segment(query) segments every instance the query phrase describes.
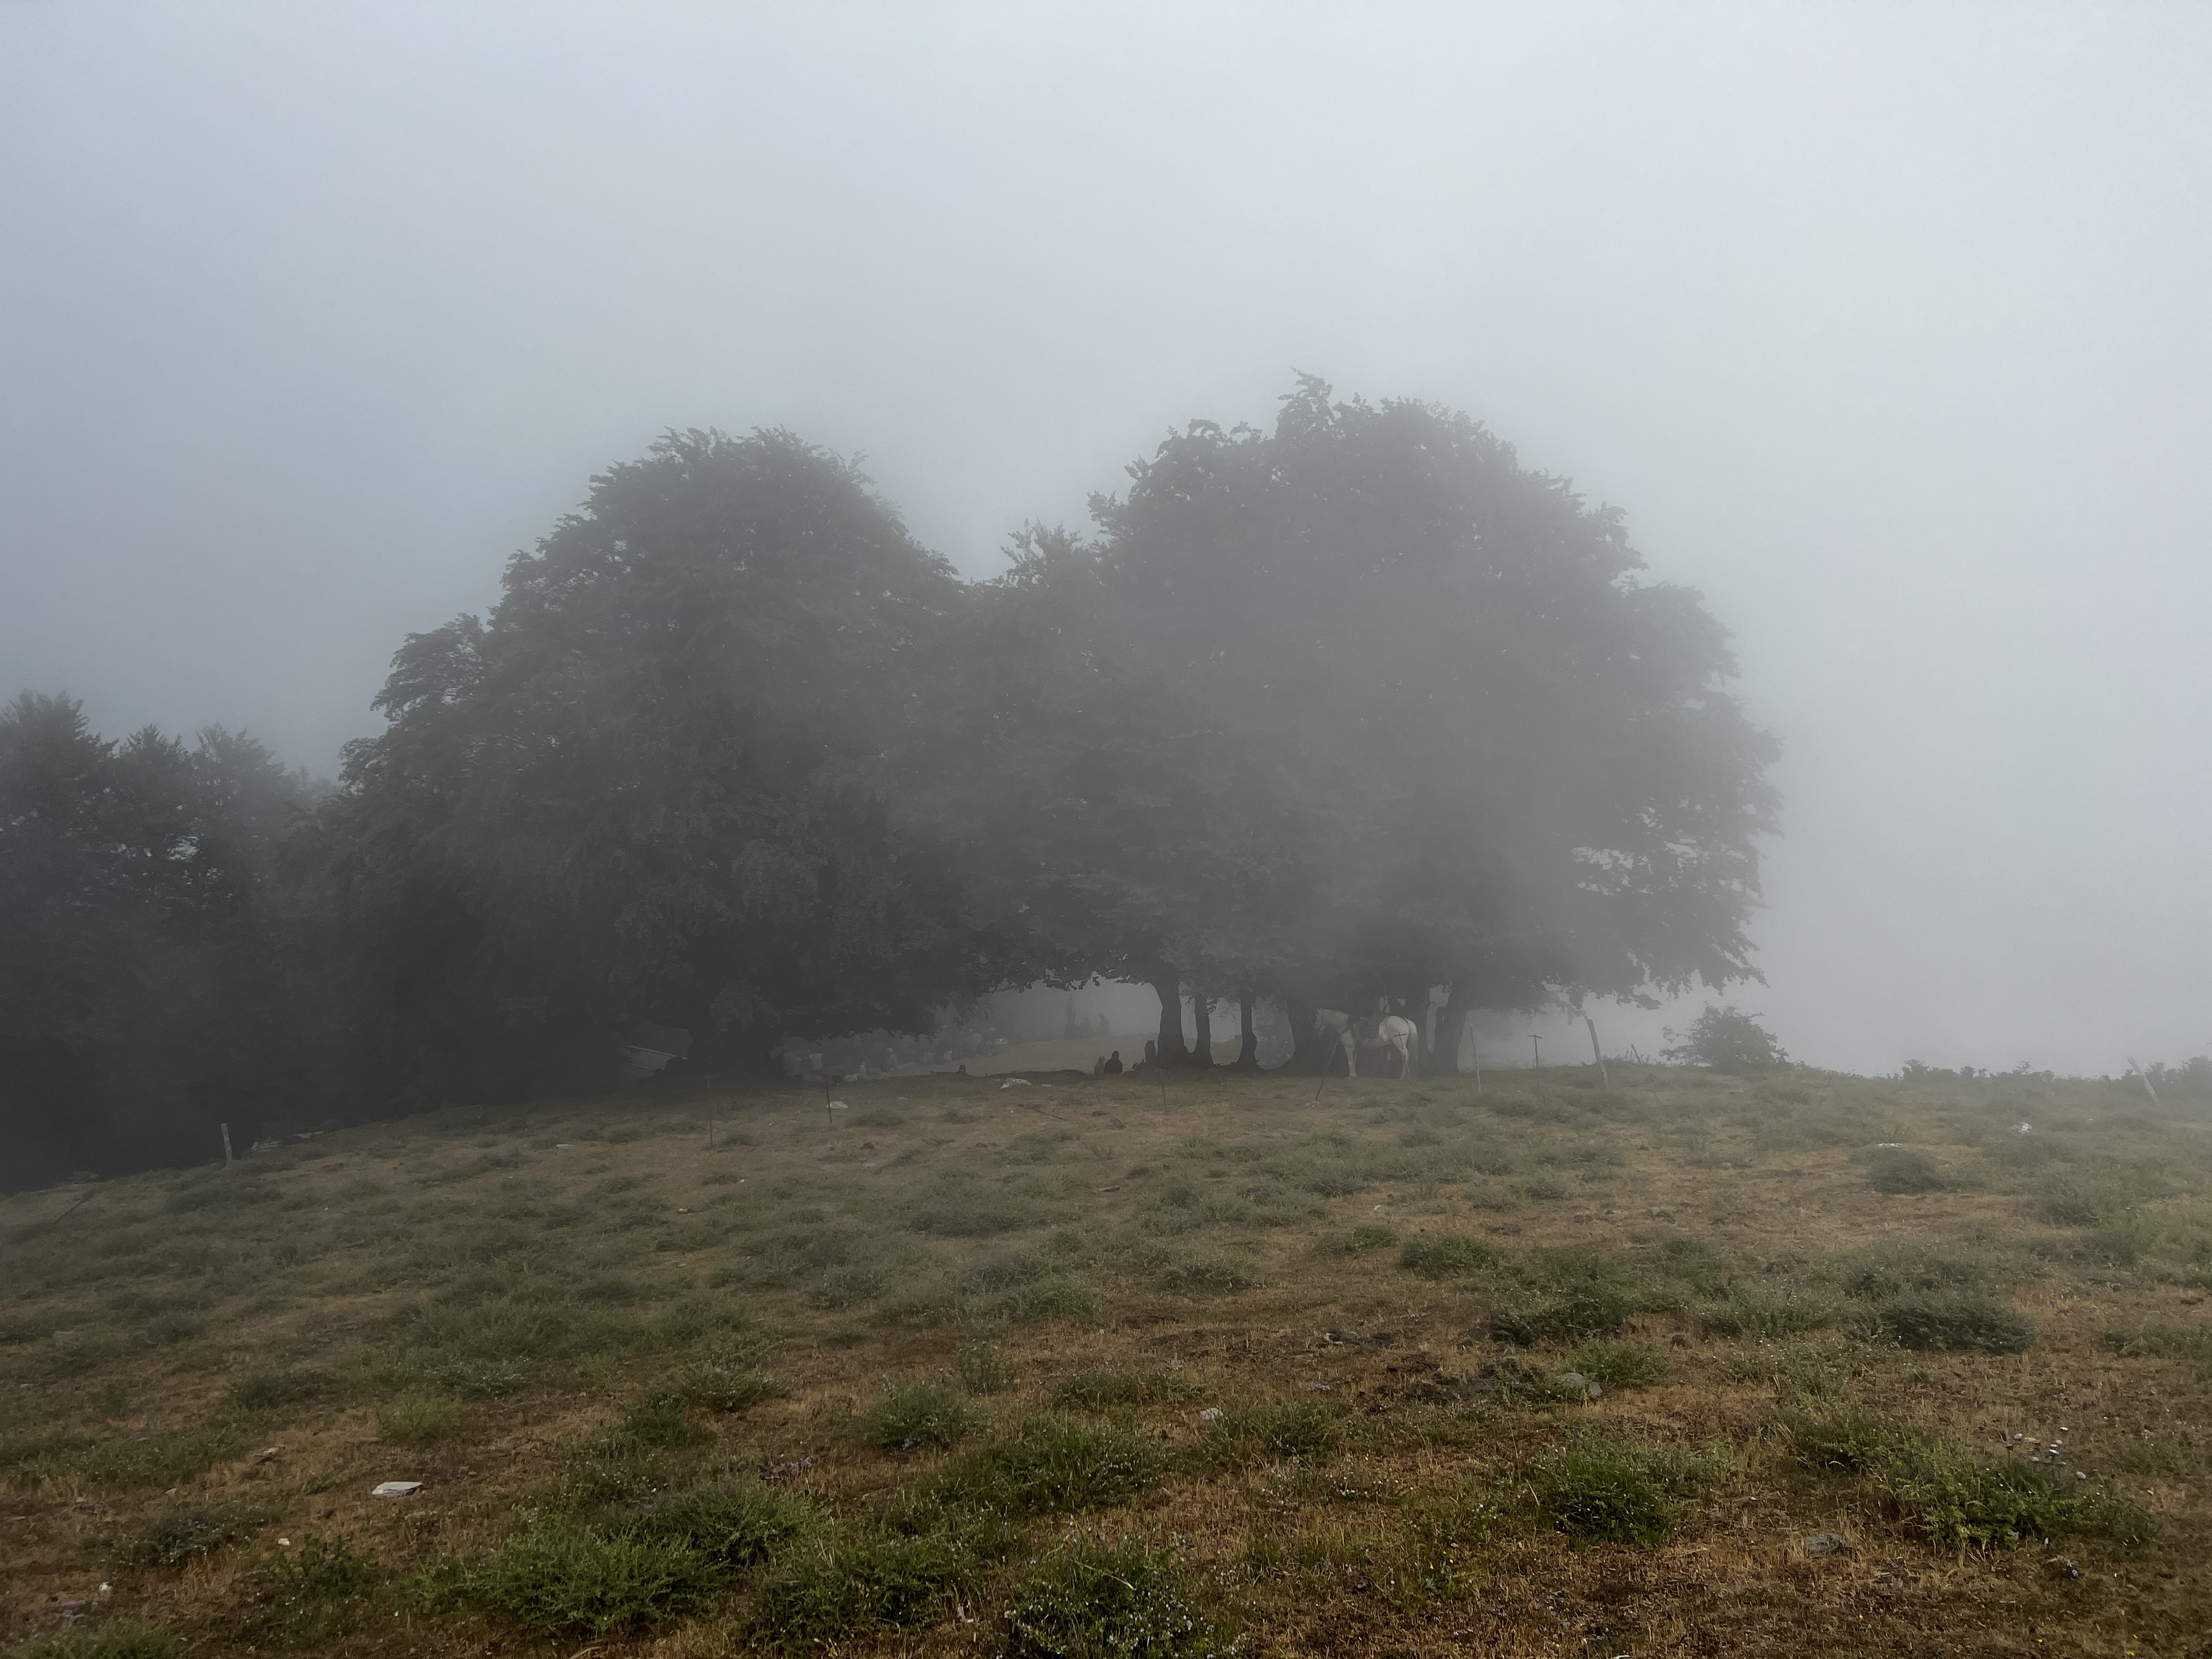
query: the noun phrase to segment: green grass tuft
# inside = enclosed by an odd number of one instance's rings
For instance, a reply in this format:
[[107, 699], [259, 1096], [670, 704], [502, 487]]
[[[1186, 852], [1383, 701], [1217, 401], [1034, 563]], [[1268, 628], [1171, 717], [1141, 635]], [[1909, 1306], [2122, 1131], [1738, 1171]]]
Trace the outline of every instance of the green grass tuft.
[[1028, 1419], [1006, 1437], [945, 1468], [931, 1491], [939, 1503], [1011, 1516], [1085, 1512], [1125, 1504], [1156, 1484], [1165, 1471], [1165, 1461], [1155, 1446], [1130, 1430], [1115, 1425], [1091, 1425], [1048, 1416]]
[[1662, 1354], [1646, 1345], [1599, 1340], [1580, 1345], [1563, 1355], [1559, 1367], [1592, 1378], [1611, 1392], [1657, 1386], [1669, 1380], [1669, 1368]]
[[68, 1630], [52, 1636], [33, 1639], [9, 1649], [9, 1659], [174, 1659], [180, 1650], [178, 1638], [166, 1629], [132, 1621], [117, 1621], [88, 1627]]
[[1217, 1468], [1237, 1468], [1278, 1459], [1321, 1457], [1335, 1451], [1344, 1436], [1340, 1413], [1329, 1406], [1316, 1401], [1281, 1401], [1232, 1408], [1206, 1425], [1200, 1450], [1203, 1461]]
[[380, 1438], [391, 1443], [414, 1446], [428, 1445], [448, 1437], [460, 1425], [466, 1407], [458, 1397], [410, 1390], [380, 1406], [375, 1412]]
[[1055, 1387], [1052, 1399], [1056, 1406], [1097, 1412], [1152, 1404], [1194, 1402], [1206, 1398], [1207, 1391], [1194, 1380], [1175, 1372], [1154, 1369], [1091, 1368], [1073, 1372]]
[[1587, 1540], [1651, 1545], [1672, 1533], [1685, 1507], [1721, 1472], [1717, 1457], [1644, 1443], [1594, 1434], [1580, 1436], [1562, 1449], [1532, 1459], [1522, 1472], [1534, 1494], [1539, 1514], [1555, 1529]]
[[1492, 1272], [1503, 1266], [1506, 1259], [1502, 1252], [1482, 1242], [1458, 1235], [1442, 1235], [1407, 1240], [1400, 1251], [1399, 1267], [1424, 1278], [1440, 1280], [1469, 1277]]
[[939, 1383], [925, 1380], [896, 1387], [856, 1421], [856, 1431], [866, 1442], [885, 1450], [905, 1451], [925, 1447], [951, 1448], [975, 1430], [980, 1420], [975, 1411]]
[[1176, 1553], [1130, 1540], [1115, 1545], [1078, 1539], [1041, 1561], [1016, 1589], [1004, 1616], [1010, 1655], [1021, 1659], [1206, 1659], [1234, 1650], [1224, 1632], [1200, 1614]]
[[2009, 1306], [1973, 1291], [1899, 1296], [1879, 1305], [1877, 1316], [1881, 1334], [1902, 1346], [1916, 1350], [2008, 1354], [2023, 1352], [2038, 1340], [2038, 1328], [2032, 1319]]
[[796, 1541], [824, 1532], [830, 1524], [827, 1515], [811, 1500], [751, 1480], [702, 1487], [661, 1498], [635, 1514], [623, 1530], [635, 1539], [654, 1543], [679, 1543], [725, 1566], [740, 1566], [763, 1560]]
[[475, 1570], [470, 1579], [471, 1599], [489, 1609], [507, 1614], [539, 1636], [597, 1636], [693, 1611], [707, 1604], [720, 1582], [709, 1557], [684, 1539], [607, 1534], [569, 1524], [538, 1525], [516, 1535]]
[[1908, 1195], [1944, 1190], [1949, 1184], [1933, 1162], [1922, 1153], [1905, 1149], [1887, 1149], [1876, 1152], [1869, 1164], [1869, 1182], [1877, 1192], [1892, 1195]]

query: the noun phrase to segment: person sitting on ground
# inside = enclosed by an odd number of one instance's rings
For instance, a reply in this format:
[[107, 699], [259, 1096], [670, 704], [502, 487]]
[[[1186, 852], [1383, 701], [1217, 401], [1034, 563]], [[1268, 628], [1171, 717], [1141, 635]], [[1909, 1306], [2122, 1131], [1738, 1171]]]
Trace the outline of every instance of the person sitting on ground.
[[1115, 1050], [1103, 1064], [1103, 1073], [1107, 1075], [1117, 1075], [1122, 1073], [1124, 1066], [1118, 1050]]

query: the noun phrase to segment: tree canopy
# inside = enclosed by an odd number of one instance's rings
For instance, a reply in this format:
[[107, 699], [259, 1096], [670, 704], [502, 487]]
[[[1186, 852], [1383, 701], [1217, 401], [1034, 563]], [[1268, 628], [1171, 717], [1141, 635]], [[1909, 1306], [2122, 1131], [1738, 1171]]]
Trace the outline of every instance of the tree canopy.
[[1111, 975], [1159, 988], [1164, 1062], [1185, 1059], [1180, 994], [1279, 1003], [1303, 1034], [1316, 1006], [1362, 1013], [1453, 987], [1437, 1047], [1449, 1057], [1469, 1010], [1663, 993], [1754, 977], [1748, 940], [1774, 747], [1730, 696], [1728, 640], [1694, 592], [1648, 578], [1616, 510], [1591, 505], [1472, 419], [1424, 403], [1344, 401], [1304, 379], [1268, 429], [1192, 422], [1128, 468], [1126, 489], [1095, 498], [1087, 532], [1030, 526], [1000, 579], [963, 582], [850, 464], [784, 431], [677, 433], [592, 479], [586, 502], [507, 566], [496, 608], [408, 637], [375, 703], [385, 729], [347, 748], [340, 785], [320, 801], [252, 743], [211, 730], [191, 749], [149, 731], [113, 744], [89, 733], [75, 703], [26, 696], [0, 719], [0, 1026], [13, 1112], [90, 1126], [47, 1138], [87, 1162], [128, 1122], [170, 1122], [192, 1145], [227, 1078], [289, 1066], [295, 1096], [359, 1112], [605, 1084], [620, 1034], [639, 1020], [689, 1029], [697, 1065], [762, 1069], [788, 1043], [875, 1030], [927, 1031], [945, 1009], [1003, 986]]

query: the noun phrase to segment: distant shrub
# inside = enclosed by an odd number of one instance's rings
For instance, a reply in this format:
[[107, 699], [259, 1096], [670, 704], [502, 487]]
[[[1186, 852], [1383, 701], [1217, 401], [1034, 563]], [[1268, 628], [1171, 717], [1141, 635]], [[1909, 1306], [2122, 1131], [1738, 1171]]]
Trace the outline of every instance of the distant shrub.
[[931, 1490], [939, 1501], [971, 1510], [988, 1510], [1008, 1516], [1084, 1512], [1125, 1504], [1158, 1482], [1165, 1467], [1155, 1445], [1128, 1429], [1111, 1425], [1094, 1425], [1044, 1415], [1025, 1420], [1008, 1436], [945, 1467]]
[[824, 1269], [803, 1292], [803, 1299], [808, 1306], [821, 1310], [840, 1310], [871, 1302], [882, 1294], [888, 1282], [888, 1274], [879, 1267], [861, 1263], [849, 1263]]
[[1234, 1650], [1224, 1633], [1204, 1619], [1196, 1607], [1187, 1577], [1175, 1553], [1132, 1541], [1115, 1546], [1079, 1539], [1048, 1557], [1017, 1587], [1005, 1617], [1010, 1654], [1019, 1659], [1206, 1659]]
[[1597, 1435], [1586, 1435], [1559, 1450], [1532, 1460], [1523, 1470], [1543, 1519], [1558, 1530], [1586, 1539], [1650, 1545], [1672, 1532], [1683, 1506], [1720, 1472], [1714, 1458], [1656, 1445]]
[[380, 1438], [392, 1443], [415, 1446], [428, 1445], [449, 1436], [459, 1426], [465, 1409], [463, 1401], [453, 1396], [411, 1390], [381, 1404], [375, 1411]]
[[2038, 1340], [2038, 1328], [2033, 1320], [2009, 1306], [1973, 1291], [1908, 1294], [1881, 1304], [1876, 1312], [1881, 1334], [1901, 1346], [1911, 1349], [2004, 1354], [2023, 1352]]
[[1482, 1242], [1458, 1235], [1437, 1235], [1408, 1239], [1401, 1249], [1399, 1261], [1401, 1267], [1419, 1276], [1438, 1280], [1472, 1276], [1496, 1270], [1506, 1261], [1502, 1252]]
[[1665, 1358], [1656, 1350], [1643, 1345], [1616, 1341], [1602, 1340], [1584, 1343], [1566, 1352], [1561, 1361], [1561, 1368], [1595, 1380], [1610, 1392], [1656, 1386], [1668, 1381], [1669, 1369]]
[[[1692, 1065], [1726, 1073], [1741, 1073], [1785, 1063], [1788, 1056], [1773, 1036], [1758, 1024], [1758, 1015], [1743, 1013], [1733, 1006], [1717, 1008], [1708, 1005], [1686, 1033], [1663, 1053], [1669, 1062]], [[1670, 1030], [1666, 1034], [1669, 1039], [1677, 1039], [1677, 1034]]]
[[705, 1604], [719, 1585], [719, 1576], [706, 1553], [679, 1539], [606, 1534], [574, 1525], [533, 1527], [511, 1539], [471, 1574], [472, 1599], [489, 1609], [506, 1613], [537, 1634], [598, 1636], [690, 1612]]
[[1877, 1152], [1869, 1164], [1869, 1182], [1877, 1192], [1893, 1195], [1917, 1194], [1945, 1189], [1948, 1182], [1934, 1164], [1923, 1153], [1905, 1149], [1888, 1149]]
[[953, 1447], [979, 1425], [975, 1412], [939, 1382], [923, 1381], [897, 1386], [857, 1420], [856, 1431], [868, 1443], [886, 1450], [909, 1450], [926, 1446]]

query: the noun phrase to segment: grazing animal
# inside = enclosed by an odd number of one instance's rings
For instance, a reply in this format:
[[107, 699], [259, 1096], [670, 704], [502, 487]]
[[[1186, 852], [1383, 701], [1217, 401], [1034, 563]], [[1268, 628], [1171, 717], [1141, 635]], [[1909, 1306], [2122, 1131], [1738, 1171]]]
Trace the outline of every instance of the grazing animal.
[[1343, 1012], [1329, 1009], [1316, 1009], [1312, 1033], [1317, 1037], [1334, 1035], [1342, 1047], [1349, 1075], [1357, 1078], [1356, 1059], [1358, 1042], [1351, 1017]]
[[1344, 1049], [1348, 1075], [1357, 1078], [1357, 1051], [1361, 1048], [1393, 1050], [1399, 1057], [1401, 1077], [1410, 1077], [1418, 1048], [1419, 1027], [1408, 1018], [1385, 1013], [1376, 1022], [1375, 1035], [1362, 1040], [1350, 1015], [1331, 1009], [1316, 1009], [1313, 1030], [1315, 1036], [1334, 1036]]

